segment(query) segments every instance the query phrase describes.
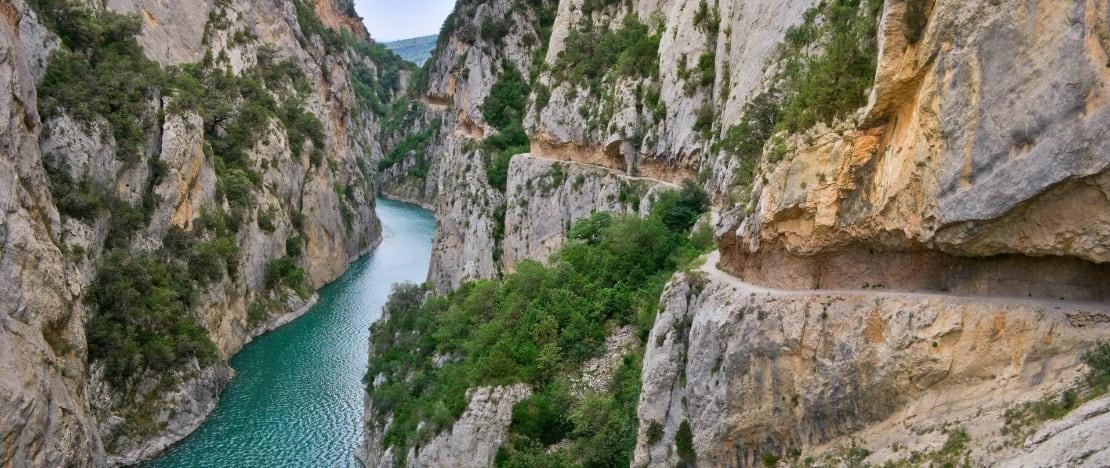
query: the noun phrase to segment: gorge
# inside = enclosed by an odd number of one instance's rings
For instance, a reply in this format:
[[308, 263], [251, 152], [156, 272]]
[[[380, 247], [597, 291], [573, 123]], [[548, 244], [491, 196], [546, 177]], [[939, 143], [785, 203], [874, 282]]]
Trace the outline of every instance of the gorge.
[[[459, 0], [441, 30], [431, 57], [418, 69], [371, 40], [349, 0], [208, 0], [193, 6], [150, 0], [0, 0], [0, 110], [9, 117], [0, 128], [0, 240], [0, 397], [3, 464], [17, 466], [97, 466], [142, 463], [170, 450], [159, 466], [244, 463], [328, 465], [390, 466], [957, 466], [1110, 465], [1110, 189], [1110, 4], [1103, 0]], [[402, 238], [389, 237], [399, 206], [378, 196], [426, 207], [435, 217]], [[342, 401], [315, 395], [336, 380], [296, 385], [299, 370], [343, 372]], [[298, 397], [280, 425], [258, 409], [288, 382]], [[356, 309], [354, 325], [324, 329], [317, 354], [308, 329]], [[250, 413], [239, 440], [218, 428], [241, 410]], [[313, 359], [284, 367], [273, 342]], [[257, 453], [235, 444], [252, 436], [276, 445]], [[238, 404], [238, 386], [273, 385]], [[296, 412], [326, 402], [330, 407], [308, 416]], [[385, 258], [403, 259], [407, 268], [381, 265]], [[397, 278], [413, 283], [383, 294]]]

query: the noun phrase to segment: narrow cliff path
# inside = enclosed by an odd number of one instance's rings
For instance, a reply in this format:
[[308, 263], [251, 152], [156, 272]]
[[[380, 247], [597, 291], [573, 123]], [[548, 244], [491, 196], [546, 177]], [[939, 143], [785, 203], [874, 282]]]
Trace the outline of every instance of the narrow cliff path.
[[828, 289], [792, 290], [768, 288], [747, 282], [740, 278], [719, 269], [720, 251], [716, 250], [706, 255], [706, 262], [699, 270], [704, 272], [713, 280], [731, 285], [742, 293], [788, 296], [811, 295], [837, 295], [876, 298], [915, 298], [942, 297], [970, 302], [1002, 304], [1020, 304], [1031, 305], [1048, 309], [1080, 309], [1086, 312], [1092, 312], [1106, 316], [1106, 320], [1110, 322], [1110, 303], [1091, 301], [1075, 301], [1013, 296], [993, 296], [959, 295], [933, 291], [907, 291], [880, 289]]
[[512, 156], [515, 158], [521, 158], [537, 160], [544, 160], [555, 161], [575, 167], [583, 168], [601, 171], [606, 171], [610, 174], [634, 181], [641, 180], [650, 182], [672, 188], [678, 189], [680, 186], [673, 183], [648, 177], [629, 175], [624, 171], [597, 164], [586, 163], [563, 159], [544, 156], [534, 153], [523, 153]]

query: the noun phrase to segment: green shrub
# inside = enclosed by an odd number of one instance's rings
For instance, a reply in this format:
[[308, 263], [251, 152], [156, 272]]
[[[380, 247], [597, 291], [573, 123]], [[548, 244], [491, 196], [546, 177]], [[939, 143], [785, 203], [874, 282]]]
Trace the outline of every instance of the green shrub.
[[76, 183], [67, 172], [52, 170], [47, 165], [47, 170], [52, 198], [56, 206], [61, 214], [88, 222], [96, 220], [109, 207], [109, 202], [103, 190], [94, 186], [87, 177]]
[[289, 257], [282, 257], [270, 261], [267, 266], [267, 287], [273, 288], [284, 285], [295, 291], [301, 298], [306, 298], [309, 293], [305, 285], [305, 273], [303, 269], [299, 267], [293, 259]]
[[136, 16], [125, 16], [106, 10], [94, 12], [75, 0], [34, 0], [31, 4], [45, 24], [62, 38], [64, 48], [51, 53], [42, 82], [37, 89], [39, 111], [45, 120], [65, 113], [90, 126], [100, 119], [106, 121], [117, 146], [117, 157], [125, 161], [134, 161], [140, 158], [145, 140], [153, 129], [155, 121], [150, 102], [159, 96], [165, 77], [159, 65], [146, 58], [135, 37], [141, 30], [141, 20]]
[[783, 97], [781, 119], [776, 125], [777, 129], [798, 133], [820, 122], [828, 123], [835, 119], [842, 118], [866, 104], [868, 90], [873, 83], [877, 62], [877, 17], [882, 9], [882, 0], [867, 0], [864, 4], [851, 0], [833, 0], [814, 7], [805, 14], [806, 21], [792, 32], [788, 32], [785, 51], [778, 61], [779, 71], [775, 85]]
[[116, 389], [125, 389], [130, 378], [142, 370], [164, 373], [179, 369], [195, 357], [202, 366], [214, 362], [219, 356], [207, 333], [187, 310], [192, 304], [192, 284], [183, 268], [147, 252], [132, 256], [123, 249], [107, 253], [101, 260], [96, 278], [87, 291], [86, 300], [93, 309], [86, 326], [90, 362], [99, 362], [105, 365], [105, 377]]
[[646, 435], [647, 435], [647, 441], [649, 445], [653, 445], [662, 439], [664, 434], [664, 430], [662, 424], [658, 421], [653, 420], [649, 425]]
[[836, 0], [818, 5], [805, 12], [803, 24], [787, 29], [785, 45], [776, 59], [778, 72], [765, 90], [746, 103], [741, 121], [728, 129], [711, 149], [730, 153], [738, 162], [733, 187], [749, 187], [766, 144], [778, 131], [800, 132], [820, 122], [830, 123], [835, 119], [842, 118], [866, 104], [867, 91], [873, 83], [877, 59], [877, 17], [882, 5], [878, 0], [869, 0], [863, 4], [849, 0]]
[[693, 445], [693, 435], [688, 421], [684, 420], [680, 424], [675, 436], [676, 450], [679, 457], [687, 463], [694, 463], [696, 456]]
[[276, 228], [274, 224], [274, 221], [278, 214], [278, 211], [276, 207], [271, 206], [264, 210], [259, 210], [257, 216], [257, 223], [260, 229], [267, 233], [273, 233]]
[[1099, 342], [1091, 349], [1085, 352], [1082, 356], [1083, 362], [1089, 366], [1090, 370], [1087, 377], [1087, 382], [1097, 393], [1105, 393], [1108, 386], [1110, 386], [1110, 343], [1103, 342]]
[[555, 82], [585, 83], [593, 96], [598, 94], [602, 80], [612, 71], [617, 75], [633, 78], [646, 78], [658, 75], [659, 44], [662, 32], [653, 31], [633, 14], [625, 16], [619, 29], [610, 31], [607, 26], [595, 24], [586, 16], [578, 26], [572, 28], [565, 41], [566, 46], [558, 55], [552, 68]]
[[[507, 467], [565, 462], [568, 452], [547, 453], [547, 446], [562, 439], [571, 439], [570, 453], [591, 466], [627, 466], [637, 435], [636, 405], [639, 394], [641, 354], [626, 355], [611, 385], [599, 394], [581, 398], [569, 396], [559, 376], [604, 351], [606, 327], [636, 323], [646, 335], [664, 282], [677, 267], [678, 253], [693, 248], [686, 232], [669, 229], [663, 222], [663, 211], [679, 203], [700, 207], [699, 196], [674, 194], [671, 204], [659, 204], [646, 219], [599, 213], [575, 225], [568, 242], [551, 260], [550, 268], [531, 261], [522, 262], [514, 273], [501, 279], [466, 283], [448, 296], [425, 296], [425, 289], [415, 286], [397, 286], [384, 310], [386, 318], [373, 325], [371, 359], [366, 378], [368, 383], [382, 376], [384, 383], [368, 387], [377, 418], [394, 418], [382, 444], [401, 453], [424, 442], [449, 425], [466, 407], [465, 393], [476, 381], [485, 386], [521, 382], [533, 385], [533, 397], [515, 407], [510, 440], [498, 454], [498, 463]], [[457, 357], [437, 368], [431, 362], [437, 354]]]
[[502, 71], [497, 83], [491, 89], [490, 94], [482, 104], [483, 118], [499, 132], [489, 136], [483, 142], [485, 167], [488, 183], [502, 192], [506, 190], [509, 164], [513, 155], [529, 152], [529, 141], [523, 127], [523, 114], [530, 90], [522, 75], [518, 72], [514, 63], [506, 60], [501, 63]]
[[296, 258], [301, 256], [303, 252], [302, 246], [303, 242], [302, 238], [299, 236], [294, 236], [287, 239], [285, 246], [286, 255], [291, 258]]
[[566, 387], [562, 386], [557, 390], [537, 394], [516, 404], [513, 408], [510, 430], [516, 434], [520, 434], [540, 442], [545, 445], [550, 445], [560, 441], [569, 434], [573, 427], [568, 417], [567, 408], [572, 400]]

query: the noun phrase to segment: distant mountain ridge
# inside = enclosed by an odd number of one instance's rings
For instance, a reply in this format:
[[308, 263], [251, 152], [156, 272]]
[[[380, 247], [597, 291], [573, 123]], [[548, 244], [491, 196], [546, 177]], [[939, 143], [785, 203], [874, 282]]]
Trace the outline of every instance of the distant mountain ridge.
[[404, 59], [419, 65], [423, 65], [424, 61], [430, 58], [437, 41], [438, 35], [425, 36], [388, 42], [381, 43]]

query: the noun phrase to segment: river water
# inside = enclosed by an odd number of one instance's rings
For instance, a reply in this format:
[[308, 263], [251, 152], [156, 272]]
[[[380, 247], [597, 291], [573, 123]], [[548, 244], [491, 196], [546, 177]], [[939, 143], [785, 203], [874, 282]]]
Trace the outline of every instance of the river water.
[[164, 457], [148, 465], [158, 467], [359, 466], [352, 456], [362, 437], [363, 383], [368, 357], [368, 326], [379, 317], [393, 283], [405, 281], [420, 283], [426, 279], [435, 224], [431, 213], [416, 206], [378, 199], [377, 212], [382, 223], [383, 241], [372, 253], [353, 263], [345, 274], [319, 291], [320, 302], [301, 318], [246, 345], [229, 363], [238, 374], [225, 390], [211, 416], [195, 433], [169, 450]]

